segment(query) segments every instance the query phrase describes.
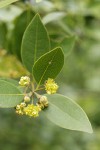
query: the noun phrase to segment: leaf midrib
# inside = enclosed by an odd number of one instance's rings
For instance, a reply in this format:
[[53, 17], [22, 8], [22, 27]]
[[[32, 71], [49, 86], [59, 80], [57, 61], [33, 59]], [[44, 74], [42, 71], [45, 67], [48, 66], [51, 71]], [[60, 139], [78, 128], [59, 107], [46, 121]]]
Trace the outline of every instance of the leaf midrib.
[[36, 61], [36, 57], [37, 45], [38, 33], [38, 19], [36, 19], [36, 36], [35, 45], [34, 58], [34, 63]]
[[13, 96], [17, 95], [18, 96], [22, 96], [23, 95], [24, 97], [24, 94], [0, 94], [0, 96]]
[[[50, 104], [52, 105], [60, 111], [66, 115], [67, 114], [63, 111], [61, 110], [63, 109], [61, 109], [49, 101]], [[71, 115], [67, 113], [68, 115], [69, 116], [74, 120], [80, 123], [81, 122], [77, 119], [75, 117], [74, 119], [72, 115], [71, 117]]]
[[[48, 64], [40, 80], [38, 85], [40, 85], [42, 81], [42, 80], [46, 73], [48, 69], [48, 67], [52, 64]], [[58, 51], [57, 49], [55, 53], [55, 55], [54, 53], [52, 60], [51, 58], [51, 62], [52, 62], [55, 56]]]

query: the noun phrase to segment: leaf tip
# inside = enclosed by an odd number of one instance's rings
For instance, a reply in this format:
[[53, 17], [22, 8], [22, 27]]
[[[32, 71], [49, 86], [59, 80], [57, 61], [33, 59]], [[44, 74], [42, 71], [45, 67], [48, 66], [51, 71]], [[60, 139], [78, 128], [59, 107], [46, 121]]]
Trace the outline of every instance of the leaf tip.
[[36, 13], [34, 17], [35, 18], [39, 18], [40, 19], [41, 18], [39, 13]]
[[89, 122], [88, 126], [85, 131], [86, 132], [92, 134], [93, 132], [93, 130], [90, 122]]

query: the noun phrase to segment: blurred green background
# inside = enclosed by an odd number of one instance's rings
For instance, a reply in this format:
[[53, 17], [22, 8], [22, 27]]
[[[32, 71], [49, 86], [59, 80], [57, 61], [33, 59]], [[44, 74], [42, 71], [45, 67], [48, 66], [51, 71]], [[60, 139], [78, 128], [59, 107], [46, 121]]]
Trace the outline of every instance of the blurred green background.
[[[49, 32], [51, 39], [52, 47], [54, 47], [57, 43], [61, 41], [66, 37], [72, 40], [73, 49], [69, 56], [65, 58], [65, 64], [63, 69], [59, 75], [56, 80], [60, 86], [59, 91], [61, 93], [68, 96], [76, 101], [84, 110], [87, 114], [90, 120], [93, 127], [94, 133], [90, 134], [62, 129], [51, 123], [41, 114], [39, 118], [35, 119], [16, 115], [14, 109], [0, 109], [0, 150], [19, 150], [23, 149], [28, 150], [100, 150], [100, 1], [98, 0], [43, 0], [40, 3], [36, 4], [34, 0], [30, 0], [25, 1], [23, 0], [7, 7], [0, 9], [0, 77], [6, 77], [18, 79], [23, 75], [28, 74], [21, 64], [20, 50], [20, 46], [23, 33], [25, 29], [30, 21], [34, 16], [35, 12], [40, 13], [41, 17]], [[70, 42], [64, 45], [65, 55], [70, 47]]]

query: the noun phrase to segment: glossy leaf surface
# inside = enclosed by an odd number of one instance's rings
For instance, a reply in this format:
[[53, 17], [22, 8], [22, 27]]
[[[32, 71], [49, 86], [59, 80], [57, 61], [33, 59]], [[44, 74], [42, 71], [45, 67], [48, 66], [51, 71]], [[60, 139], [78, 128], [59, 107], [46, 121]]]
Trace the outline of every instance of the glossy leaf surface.
[[64, 56], [61, 48], [59, 47], [58, 47], [42, 56], [37, 60], [33, 67], [33, 75], [36, 81], [39, 85], [45, 83], [43, 82], [49, 78], [53, 78], [53, 79], [58, 75], [62, 68], [64, 63]]
[[50, 44], [48, 34], [42, 22], [41, 23], [41, 19], [39, 15], [37, 13], [36, 15], [31, 22], [27, 28], [24, 34], [22, 42], [22, 60], [25, 66], [28, 70], [28, 71], [32, 72], [32, 67], [36, 60], [41, 56], [50, 50]]

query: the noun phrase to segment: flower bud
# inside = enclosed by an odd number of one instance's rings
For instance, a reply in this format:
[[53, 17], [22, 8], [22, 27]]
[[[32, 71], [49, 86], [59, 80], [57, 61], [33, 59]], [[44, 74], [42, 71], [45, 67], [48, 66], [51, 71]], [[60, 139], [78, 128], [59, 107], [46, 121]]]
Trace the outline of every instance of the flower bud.
[[21, 109], [20, 105], [17, 105], [16, 108], [16, 110], [20, 110]]
[[30, 102], [30, 97], [26, 95], [24, 98], [24, 102]]
[[49, 103], [47, 97], [45, 96], [41, 96], [41, 98], [40, 98], [38, 103], [41, 107], [43, 110], [46, 106], [47, 108]]
[[25, 101], [24, 103], [23, 101], [20, 105], [21, 108], [25, 107], [26, 105]]

